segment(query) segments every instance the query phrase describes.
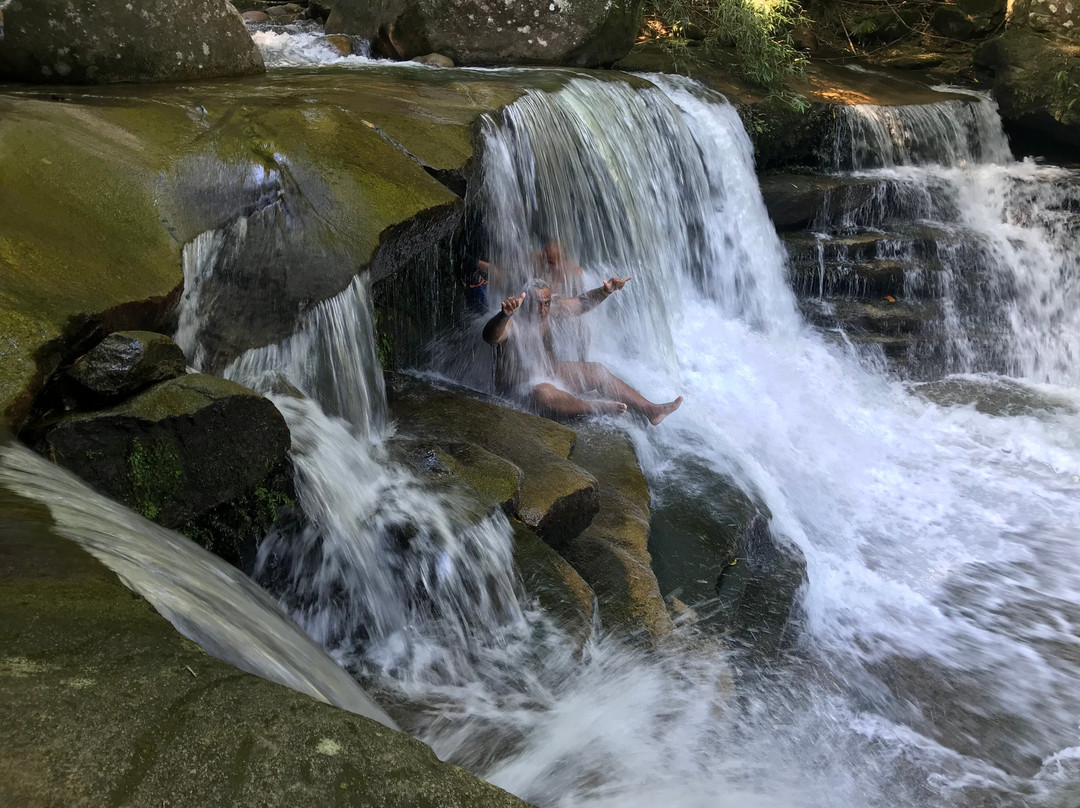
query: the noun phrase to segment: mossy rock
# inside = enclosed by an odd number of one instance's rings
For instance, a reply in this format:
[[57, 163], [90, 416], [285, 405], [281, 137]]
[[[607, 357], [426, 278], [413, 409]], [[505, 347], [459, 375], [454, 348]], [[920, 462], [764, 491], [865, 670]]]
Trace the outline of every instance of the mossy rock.
[[595, 596], [591, 588], [572, 565], [520, 521], [513, 519], [514, 537], [513, 557], [526, 593], [536, 599], [549, 617], [564, 631], [581, 645], [587, 640], [592, 630], [592, 618]]
[[[246, 553], [241, 546], [263, 537], [254, 535], [276, 519], [276, 506], [292, 505], [291, 484], [283, 468], [291, 439], [283, 418], [269, 400], [233, 382], [200, 374], [191, 374], [158, 384], [118, 405], [102, 411], [65, 415], [47, 430], [39, 449], [48, 457], [79, 475], [96, 489], [167, 527], [183, 528], [209, 548], [236, 562]], [[227, 504], [251, 515], [255, 531], [244, 541], [231, 541], [217, 532], [230, 518], [219, 509]]]
[[522, 476], [515, 515], [556, 548], [586, 527], [596, 512], [596, 481], [588, 472], [566, 459], [576, 438], [573, 431], [552, 421], [474, 398], [460, 392], [436, 388], [396, 375], [387, 386], [390, 410], [403, 434], [443, 443], [466, 441], [510, 462], [521, 470]]
[[585, 425], [580, 429], [571, 459], [594, 475], [598, 482], [599, 511], [590, 525], [560, 551], [596, 593], [601, 620], [606, 628], [633, 631], [643, 630], [655, 638], [671, 631], [673, 626], [653, 571], [648, 545], [650, 528], [649, 489], [630, 441], [623, 433]]
[[7, 805], [137, 805], [194, 808], [215, 805], [257, 805], [269, 808], [304, 805], [368, 808], [467, 806], [525, 808], [526, 803], [454, 766], [441, 762], [427, 745], [366, 718], [329, 706], [280, 685], [241, 672], [207, 654], [177, 633], [148, 603], [125, 588], [111, 572], [75, 545], [54, 535], [45, 508], [0, 491], [0, 554], [6, 560], [0, 572], [0, 692], [0, 803]]
[[[225, 291], [202, 315], [211, 359], [222, 365], [242, 350], [274, 342], [293, 332], [299, 312], [343, 290], [358, 272], [369, 268], [375, 278], [389, 275], [453, 230], [460, 216], [461, 200], [439, 178], [461, 191], [472, 162], [474, 125], [479, 117], [515, 101], [526, 89], [518, 78], [454, 71], [372, 70], [345, 73], [285, 74], [194, 85], [104, 86], [91, 92], [24, 89], [0, 94], [0, 360], [0, 421], [19, 430], [46, 380], [112, 330], [163, 330], [182, 286], [181, 249], [206, 231], [248, 235], [230, 243], [240, 250], [230, 267], [215, 266]], [[548, 71], [534, 77], [536, 85], [556, 90], [573, 75]]]
[[1049, 36], [1043, 36], [1017, 26], [1007, 28], [1003, 35], [986, 42], [975, 51], [974, 60], [982, 81], [990, 84], [1011, 143], [1025, 152], [1057, 159], [1077, 161], [1080, 157], [1080, 44]]

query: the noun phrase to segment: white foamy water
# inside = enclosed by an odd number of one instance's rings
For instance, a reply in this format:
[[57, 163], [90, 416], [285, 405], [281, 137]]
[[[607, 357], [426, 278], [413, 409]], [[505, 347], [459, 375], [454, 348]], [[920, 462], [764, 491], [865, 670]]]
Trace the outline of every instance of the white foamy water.
[[879, 184], [872, 199], [827, 231], [835, 235], [856, 232], [879, 232], [887, 235], [899, 222], [914, 239], [885, 240], [878, 246], [878, 257], [903, 260], [917, 270], [907, 276], [907, 294], [924, 294], [939, 302], [945, 315], [930, 328], [934, 352], [940, 352], [944, 370], [955, 372], [995, 371], [1032, 380], [1076, 386], [1080, 381], [1080, 260], [1080, 172], [1012, 160], [994, 103], [976, 95], [971, 103], [952, 101], [915, 108], [861, 106], [846, 108], [837, 142], [836, 162]]
[[[699, 690], [688, 688], [701, 712], [678, 713], [666, 700], [688, 685], [682, 678], [655, 679], [657, 659], [614, 663], [651, 695], [585, 672], [561, 698], [603, 703], [604, 717], [588, 748], [634, 760], [633, 775], [597, 776], [598, 757], [565, 755], [562, 744], [575, 737], [577, 714], [553, 709], [540, 720], [539, 739], [490, 776], [540, 804], [715, 804], [718, 795], [744, 786], [738, 772], [761, 772], [758, 762], [783, 775], [756, 779], [744, 804], [823, 805], [957, 805], [993, 799], [1015, 805], [1063, 799], [1068, 790], [1040, 764], [1075, 744], [1080, 697], [1080, 613], [1072, 601], [1080, 582], [1080, 418], [1069, 408], [1004, 419], [924, 402], [801, 324], [787, 284], [783, 253], [758, 195], [748, 141], [731, 106], [682, 81], [660, 80], [662, 94], [576, 81], [556, 96], [529, 96], [507, 112], [505, 125], [489, 129], [483, 171], [488, 233], [495, 259], [512, 268], [542, 237], [557, 236], [598, 281], [610, 268], [634, 277], [630, 285], [588, 318], [592, 353], [654, 400], [685, 393], [687, 402], [659, 428], [634, 432], [660, 507], [670, 486], [680, 486], [680, 458], [696, 457], [719, 473], [731, 474], [769, 506], [777, 540], [795, 543], [806, 557], [808, 581], [802, 602], [804, 634], [789, 676], [748, 683], [727, 710], [738, 715], [740, 732], [732, 735]], [[641, 726], [662, 715], [683, 728], [684, 755], [655, 754], [654, 737]], [[702, 662], [713, 682], [720, 678], [724, 660], [717, 654]], [[1038, 330], [1054, 319], [1041, 310], [1029, 325]], [[1056, 267], [1033, 262], [1031, 271], [1053, 274]], [[1075, 390], [1052, 388], [1075, 404]]]
[[352, 40], [353, 53], [344, 55], [328, 41], [320, 29], [311, 23], [276, 27], [257, 25], [251, 26], [252, 38], [259, 49], [267, 68], [338, 66], [353, 67], [364, 67], [377, 62], [371, 57], [369, 44], [363, 40]]
[[[479, 191], [491, 257], [505, 273], [493, 286], [491, 304], [531, 276], [530, 251], [555, 237], [585, 266], [585, 287], [617, 272], [634, 280], [560, 339], [605, 363], [655, 401], [684, 393], [684, 406], [655, 430], [626, 422], [651, 482], [655, 508], [697, 481], [687, 478], [691, 464], [732, 477], [770, 508], [775, 541], [798, 547], [807, 562], [796, 647], [766, 663], [729, 652], [706, 632], [685, 631], [654, 649], [600, 632], [580, 655], [516, 591], [504, 519], [469, 522], [454, 503], [391, 459], [380, 422], [366, 298], [361, 284], [314, 310], [294, 338], [240, 358], [229, 374], [273, 393], [293, 431], [300, 497], [313, 521], [300, 536], [269, 538], [262, 567], [303, 626], [411, 709], [407, 725], [440, 753], [539, 805], [962, 806], [1075, 806], [1080, 705], [1080, 506], [1080, 396], [1053, 374], [1034, 372], [1024, 386], [1059, 403], [1006, 418], [931, 403], [803, 324], [787, 282], [785, 255], [758, 192], [749, 141], [732, 106], [690, 82], [657, 78], [658, 90], [576, 79], [556, 95], [531, 93], [486, 125]], [[954, 119], [971, 111], [961, 106], [915, 113], [966, 138], [946, 170], [961, 178], [984, 170], [982, 148], [1002, 171], [1027, 172], [969, 134], [988, 125], [978, 110], [972, 125]], [[1058, 250], [1038, 175], [1028, 213], [1034, 238]], [[1053, 333], [1046, 306], [1018, 310], [1033, 333]], [[1034, 256], [1029, 271], [1052, 285], [1056, 265]], [[906, 119], [899, 113], [873, 136], [894, 136]], [[486, 377], [475, 369], [443, 366], [474, 380]], [[934, 152], [928, 135], [913, 168]], [[960, 380], [995, 388], [994, 376]]]

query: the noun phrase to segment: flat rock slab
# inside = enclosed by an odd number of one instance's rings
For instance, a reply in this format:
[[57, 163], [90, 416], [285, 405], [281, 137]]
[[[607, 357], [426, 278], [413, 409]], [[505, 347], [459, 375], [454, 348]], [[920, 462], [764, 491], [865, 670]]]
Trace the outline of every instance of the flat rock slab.
[[280, 413], [269, 400], [233, 382], [197, 373], [158, 384], [117, 406], [101, 411], [66, 416], [44, 435], [44, 453], [88, 482], [91, 486], [166, 526], [179, 527], [219, 505], [256, 488], [283, 462], [290, 445], [289, 431]]
[[46, 510], [0, 491], [0, 752], [0, 804], [14, 806], [135, 805], [180, 808], [239, 805], [285, 808], [302, 805], [380, 808], [427, 806], [525, 808], [526, 803], [454, 766], [440, 762], [427, 745], [369, 719], [324, 704], [289, 689], [242, 672], [210, 656], [180, 635], [142, 599], [123, 587], [114, 575], [80, 548], [52, 534]]

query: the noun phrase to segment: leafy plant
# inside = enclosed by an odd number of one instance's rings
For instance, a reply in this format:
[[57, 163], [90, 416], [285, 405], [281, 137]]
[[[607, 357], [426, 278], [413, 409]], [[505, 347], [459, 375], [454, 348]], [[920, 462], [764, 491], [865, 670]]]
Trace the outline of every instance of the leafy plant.
[[739, 69], [747, 80], [798, 107], [801, 101], [787, 88], [788, 79], [803, 77], [805, 68], [805, 59], [793, 45], [791, 31], [805, 20], [801, 7], [793, 0], [650, 0], [650, 13], [645, 29], [661, 38], [667, 37], [669, 49], [676, 60], [694, 61], [696, 57], [684, 38], [695, 27], [699, 29], [707, 47], [734, 47], [740, 58]]

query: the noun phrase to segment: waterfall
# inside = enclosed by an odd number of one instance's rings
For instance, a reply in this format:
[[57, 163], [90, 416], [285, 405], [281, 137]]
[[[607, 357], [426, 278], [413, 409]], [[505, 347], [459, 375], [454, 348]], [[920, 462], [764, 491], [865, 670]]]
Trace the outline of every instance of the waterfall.
[[941, 306], [942, 316], [926, 328], [927, 348], [911, 357], [917, 366], [936, 357], [943, 370], [964, 373], [992, 371], [1044, 382], [1075, 384], [1080, 378], [1080, 260], [1080, 178], [1075, 172], [1012, 159], [993, 101], [976, 95], [971, 102], [953, 100], [919, 107], [884, 108], [867, 105], [845, 108], [836, 147], [836, 164], [877, 183], [872, 199], [852, 213], [820, 227], [826, 239], [859, 233], [878, 235], [876, 257], [901, 260], [909, 267], [905, 296], [932, 300]]
[[[269, 393], [291, 424], [299, 497], [310, 522], [294, 533], [269, 536], [261, 549], [261, 573], [304, 628], [375, 686], [411, 707], [407, 725], [440, 754], [539, 805], [926, 806], [1072, 806], [1080, 778], [1076, 717], [1080, 710], [1079, 510], [1080, 395], [1068, 387], [1068, 337], [1054, 295], [1031, 295], [990, 321], [992, 337], [970, 338], [960, 358], [1013, 357], [1019, 388], [1064, 402], [1008, 418], [926, 401], [845, 343], [827, 339], [803, 321], [788, 281], [787, 258], [759, 194], [749, 141], [731, 104], [689, 80], [654, 77], [650, 88], [575, 78], [557, 93], [530, 92], [499, 115], [485, 119], [475, 200], [493, 265], [491, 306], [535, 274], [534, 250], [554, 239], [584, 267], [577, 285], [590, 288], [614, 273], [633, 280], [558, 338], [560, 350], [581, 350], [654, 399], [684, 393], [686, 404], [656, 429], [625, 419], [650, 483], [655, 511], [678, 507], [711, 474], [733, 479], [770, 511], [772, 539], [802, 552], [807, 570], [796, 643], [763, 663], [692, 627], [651, 649], [610, 633], [593, 636], [579, 655], [517, 591], [503, 516], [471, 521], [457, 502], [394, 461], [379, 385], [364, 279], [304, 314], [294, 336], [236, 359], [227, 375]], [[927, 218], [934, 209], [979, 219], [1005, 273], [1015, 258], [1043, 288], [1065, 292], [1071, 266], [1051, 229], [1068, 232], [1068, 204], [1043, 205], [1046, 176], [1074, 183], [1074, 175], [1008, 159], [990, 105], [952, 102], [945, 109], [853, 112], [848, 124], [857, 172], [881, 178], [882, 186], [858, 216]], [[1021, 223], [1021, 193], [997, 211], [1018, 220], [993, 223], [984, 201], [947, 190], [996, 171], [1036, 202]], [[1052, 348], [1021, 368], [1020, 326]], [[962, 297], [959, 275], [987, 267], [958, 252], [955, 283], [939, 285]], [[440, 370], [483, 382], [485, 374], [446, 360]], [[1003, 250], [1024, 234], [1040, 250]], [[889, 165], [861, 164], [874, 148]], [[967, 310], [957, 299], [955, 321], [962, 330]]]
[[[1078, 490], [1080, 443], [1075, 389], [1046, 387], [1072, 405], [1009, 419], [929, 404], [844, 346], [825, 339], [801, 322], [787, 279], [785, 257], [757, 190], [749, 144], [732, 106], [690, 81], [654, 77], [655, 90], [581, 80], [552, 95], [530, 94], [485, 126], [480, 199], [489, 254], [504, 273], [491, 301], [520, 289], [532, 250], [554, 237], [583, 265], [587, 287], [615, 272], [634, 280], [583, 320], [588, 352], [647, 395], [686, 394], [685, 406], [656, 429], [625, 424], [635, 438], [659, 510], [695, 484], [692, 468], [732, 476], [770, 508], [775, 540], [797, 545], [807, 559], [803, 633], [796, 650], [763, 674], [718, 652], [671, 649], [642, 656], [602, 641], [572, 679], [561, 681], [547, 711], [521, 718], [522, 748], [487, 772], [491, 779], [540, 804], [622, 804], [663, 800], [676, 805], [732, 804], [875, 805], [1057, 804], [1078, 783], [1075, 716], [1080, 708], [1080, 616], [1071, 598], [1080, 575]], [[1016, 181], [1028, 176], [1027, 196], [1049, 169], [1008, 161], [989, 105], [952, 103], [947, 109], [910, 113], [925, 123], [918, 138], [901, 135], [897, 125], [863, 127], [861, 137], [890, 137], [893, 176], [908, 170], [941, 177], [986, 172]], [[1002, 253], [1051, 289], [1069, 280], [1069, 257], [1061, 247]], [[1037, 314], [1017, 307], [1015, 318], [1045, 341], [1067, 341], [1049, 299]], [[1023, 227], [986, 220], [982, 229], [1000, 248]], [[1029, 244], [1054, 225], [1049, 205], [1028, 218]], [[740, 675], [737, 701], [714, 691], [730, 663]], [[1043, 358], [1027, 376], [1034, 382], [1069, 380]], [[921, 167], [941, 144], [957, 165]], [[939, 123], [950, 121], [958, 137], [943, 146]], [[672, 675], [670, 654], [687, 666], [685, 675]], [[975, 201], [953, 197], [953, 208], [963, 212]], [[662, 715], [679, 729], [669, 738]]]

